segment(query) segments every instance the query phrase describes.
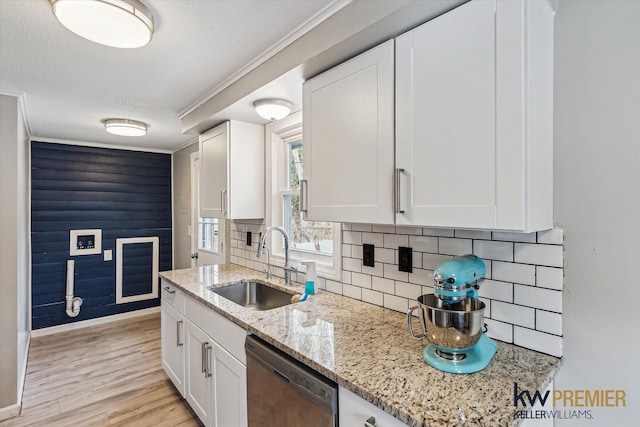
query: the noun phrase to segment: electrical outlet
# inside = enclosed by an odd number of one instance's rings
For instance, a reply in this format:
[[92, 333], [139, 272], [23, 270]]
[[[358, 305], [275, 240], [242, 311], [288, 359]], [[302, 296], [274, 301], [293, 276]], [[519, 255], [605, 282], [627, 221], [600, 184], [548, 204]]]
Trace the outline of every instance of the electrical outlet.
[[398, 259], [399, 271], [407, 272], [412, 274], [412, 248], [408, 247], [398, 247]]
[[363, 265], [366, 266], [370, 267], [374, 267], [374, 245], [370, 244], [363, 244]]
[[246, 237], [246, 244], [247, 246], [251, 246], [252, 242], [252, 232], [250, 231], [248, 231]]

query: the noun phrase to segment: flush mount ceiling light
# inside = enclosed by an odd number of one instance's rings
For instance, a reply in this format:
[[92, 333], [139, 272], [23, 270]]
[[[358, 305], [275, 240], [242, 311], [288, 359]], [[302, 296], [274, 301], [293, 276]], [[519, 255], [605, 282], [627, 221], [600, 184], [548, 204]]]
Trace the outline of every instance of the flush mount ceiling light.
[[151, 40], [154, 28], [153, 17], [150, 11], [138, 0], [50, 0], [54, 14], [61, 23], [67, 28], [78, 35], [94, 42], [109, 46], [121, 48], [137, 48], [145, 45]]
[[274, 121], [282, 119], [288, 116], [293, 106], [291, 102], [279, 99], [262, 99], [254, 102], [253, 105], [257, 113], [262, 117], [268, 120]]
[[123, 136], [144, 136], [146, 133], [149, 126], [145, 123], [133, 120], [125, 119], [105, 119], [103, 121], [106, 131], [112, 134]]

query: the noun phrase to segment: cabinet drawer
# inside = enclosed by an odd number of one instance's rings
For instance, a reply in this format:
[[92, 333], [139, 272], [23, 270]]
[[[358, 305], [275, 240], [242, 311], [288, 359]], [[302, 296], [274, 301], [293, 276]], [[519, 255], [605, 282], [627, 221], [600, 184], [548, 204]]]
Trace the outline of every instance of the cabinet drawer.
[[338, 397], [339, 399], [339, 420], [341, 426], [364, 426], [366, 421], [373, 417], [376, 422], [369, 421], [370, 424], [379, 427], [406, 427], [406, 425], [394, 417], [372, 404], [366, 401], [343, 387], [339, 387]]
[[175, 286], [163, 280], [161, 282], [161, 300], [167, 303], [173, 307], [177, 311], [181, 314], [184, 314], [185, 310], [185, 294]]
[[244, 346], [246, 335], [246, 331], [242, 328], [205, 305], [191, 298], [186, 298], [185, 304], [186, 316], [192, 323], [198, 327], [227, 351], [242, 363], [246, 365], [246, 360]]

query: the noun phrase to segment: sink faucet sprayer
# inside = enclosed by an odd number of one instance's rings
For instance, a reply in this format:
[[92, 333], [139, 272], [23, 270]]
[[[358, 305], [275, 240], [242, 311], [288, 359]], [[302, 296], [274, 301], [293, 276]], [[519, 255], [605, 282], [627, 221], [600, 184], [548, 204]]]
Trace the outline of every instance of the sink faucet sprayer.
[[[264, 230], [260, 239], [258, 243], [258, 248], [256, 252], [256, 257], [259, 258], [261, 257], [266, 237], [271, 231], [276, 230], [280, 232], [284, 238], [285, 262], [284, 267], [285, 285], [291, 285], [290, 271], [298, 271], [294, 266], [289, 265], [289, 237], [287, 231], [283, 227], [279, 226], [270, 226]], [[269, 270], [271, 266], [267, 265], [267, 270]]]

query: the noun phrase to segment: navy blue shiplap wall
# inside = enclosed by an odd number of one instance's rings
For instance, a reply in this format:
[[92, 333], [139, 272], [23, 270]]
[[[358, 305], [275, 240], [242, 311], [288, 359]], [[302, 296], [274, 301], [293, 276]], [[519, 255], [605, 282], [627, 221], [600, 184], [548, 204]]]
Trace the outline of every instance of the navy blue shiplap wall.
[[[159, 305], [159, 298], [116, 305], [116, 238], [159, 236], [159, 271], [170, 270], [172, 257], [171, 155], [154, 153], [49, 143], [33, 142], [31, 151], [32, 237], [32, 328], [36, 329], [126, 312]], [[113, 250], [113, 261], [104, 261], [102, 254], [74, 256], [69, 255], [69, 231], [73, 229], [102, 229], [102, 250]], [[75, 295], [84, 299], [80, 314], [73, 319], [65, 314], [66, 262], [69, 258], [75, 260]], [[134, 261], [136, 265], [127, 269], [129, 277], [136, 269], [147, 278], [151, 269], [151, 259], [147, 250], [143, 250]], [[138, 245], [125, 246], [125, 261], [130, 264]], [[151, 283], [139, 283], [133, 293], [150, 292]]]

